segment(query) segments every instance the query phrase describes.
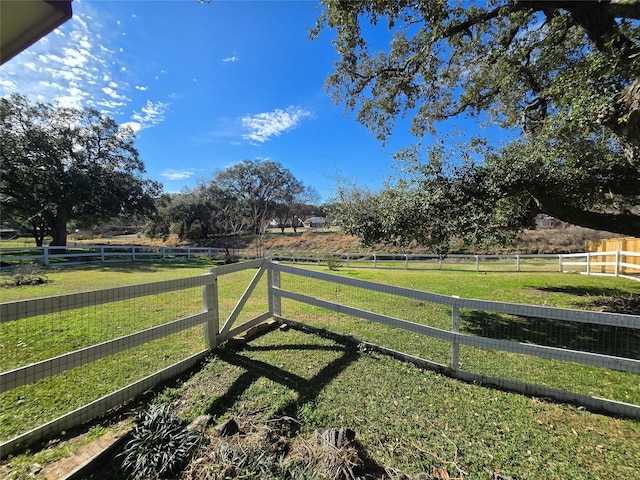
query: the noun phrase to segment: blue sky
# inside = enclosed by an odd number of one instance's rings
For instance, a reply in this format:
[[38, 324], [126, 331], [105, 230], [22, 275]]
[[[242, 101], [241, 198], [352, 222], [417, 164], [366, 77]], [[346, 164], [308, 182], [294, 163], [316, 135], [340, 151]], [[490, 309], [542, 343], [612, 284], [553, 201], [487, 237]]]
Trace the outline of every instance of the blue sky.
[[340, 105], [335, 105], [322, 86], [336, 59], [332, 32], [324, 31], [319, 40], [308, 40], [308, 31], [319, 14], [316, 0], [262, 1], [214, 0], [209, 4], [192, 0], [170, 1], [73, 1], [73, 19], [0, 67], [0, 96], [17, 91], [39, 101], [59, 100], [63, 105], [95, 107], [136, 130], [136, 144], [147, 171], [146, 176], [162, 183], [166, 192], [178, 192], [184, 187], [194, 188], [200, 178], [211, 178], [217, 169], [224, 169], [244, 159], [278, 161], [306, 185], [314, 187], [326, 200], [334, 190], [338, 175], [355, 181], [362, 186], [375, 189], [392, 173], [392, 156], [398, 146], [409, 146], [415, 139], [408, 134], [408, 125], [399, 125], [390, 144], [383, 146]]

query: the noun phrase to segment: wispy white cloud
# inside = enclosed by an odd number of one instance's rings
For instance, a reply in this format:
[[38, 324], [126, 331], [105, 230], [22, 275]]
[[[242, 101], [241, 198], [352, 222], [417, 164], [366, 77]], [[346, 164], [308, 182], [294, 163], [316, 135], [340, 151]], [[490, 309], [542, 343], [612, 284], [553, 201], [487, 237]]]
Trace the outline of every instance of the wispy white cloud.
[[135, 111], [132, 116], [132, 120], [123, 124], [124, 126], [128, 126], [135, 132], [139, 131], [157, 124], [164, 120], [164, 114], [169, 105], [168, 103], [160, 102], [152, 102], [148, 99], [146, 105], [142, 107], [140, 112]]
[[240, 60], [239, 58], [234, 55], [230, 57], [226, 57], [221, 60], [224, 62], [235, 62]]
[[241, 120], [244, 128], [250, 131], [242, 136], [242, 138], [256, 142], [263, 143], [274, 136], [279, 136], [281, 133], [296, 127], [304, 118], [311, 116], [311, 112], [304, 110], [299, 107], [289, 107], [285, 110], [277, 109], [271, 112], [266, 112], [244, 117]]
[[134, 78], [140, 78], [140, 72], [128, 70], [124, 65], [125, 61], [123, 50], [119, 44], [124, 28], [124, 22], [116, 21], [109, 22], [105, 15], [95, 15], [93, 7], [83, 1], [74, 12], [74, 18], [2, 66], [0, 82], [0, 97], [17, 92], [37, 101], [50, 102], [56, 101], [61, 105], [75, 108], [92, 107], [106, 114], [116, 117], [126, 116], [131, 108], [136, 109], [128, 125], [137, 131], [162, 122], [168, 104], [154, 99], [146, 100], [146, 104], [136, 106], [130, 96], [135, 91], [147, 91], [148, 87], [136, 84]]
[[75, 15], [73, 19], [55, 31], [53, 35], [46, 36], [31, 47], [3, 65], [3, 76], [14, 82], [4, 82], [0, 87], [0, 95], [6, 95], [14, 92], [18, 92], [39, 101], [58, 101], [63, 105], [72, 107], [95, 106], [105, 96], [112, 97], [113, 93], [102, 89], [114, 89], [106, 82], [102, 80], [102, 72], [108, 70], [110, 59], [97, 45], [97, 35], [88, 28], [87, 20], [92, 21], [88, 16]]
[[170, 181], [180, 180], [184, 180], [189, 178], [193, 176], [195, 172], [191, 170], [182, 170], [168, 169], [164, 171], [159, 175]]

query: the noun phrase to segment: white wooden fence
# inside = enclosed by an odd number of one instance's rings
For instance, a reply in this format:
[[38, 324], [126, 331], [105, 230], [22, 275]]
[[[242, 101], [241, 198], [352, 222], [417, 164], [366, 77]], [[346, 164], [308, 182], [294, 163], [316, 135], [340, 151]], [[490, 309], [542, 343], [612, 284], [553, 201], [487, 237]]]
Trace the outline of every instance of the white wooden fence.
[[[640, 418], [640, 406], [507, 379], [487, 376], [462, 369], [458, 361], [460, 345], [464, 345], [600, 367], [640, 375], [640, 359], [628, 358], [471, 335], [459, 332], [460, 309], [498, 313], [563, 321], [640, 330], [640, 316], [516, 304], [454, 297], [365, 281], [282, 264], [266, 259], [259, 259], [213, 268], [206, 275], [141, 285], [0, 304], [0, 322], [16, 322], [52, 312], [58, 313], [81, 307], [98, 305], [194, 287], [202, 287], [202, 312], [145, 330], [0, 373], [0, 390], [4, 392], [97, 360], [104, 357], [197, 325], [203, 325], [207, 348], [169, 367], [6, 442], [0, 445], [3, 457], [19, 449], [95, 418], [137, 396], [154, 386], [190, 368], [205, 357], [209, 351], [228, 339], [272, 318], [285, 323], [296, 323], [296, 319], [287, 317], [281, 312], [284, 299], [371, 321], [451, 343], [451, 352], [449, 365], [415, 359], [439, 371], [464, 380], [496, 385], [502, 388], [579, 404], [618, 415]], [[281, 287], [283, 275], [315, 281], [329, 282], [333, 285], [354, 287], [375, 293], [384, 293], [451, 308], [451, 328], [446, 330], [314, 297], [307, 293]], [[250, 269], [257, 271], [241, 297], [221, 326], [219, 316], [218, 277]], [[267, 310], [236, 326], [241, 312], [267, 272]]]
[[[5, 457], [13, 452], [97, 417], [139, 395], [156, 385], [176, 376], [194, 366], [220, 343], [256, 325], [264, 322], [272, 316], [268, 310], [239, 325], [234, 326], [240, 312], [270, 264], [265, 258], [218, 267], [201, 276], [123, 287], [21, 301], [0, 303], [0, 323], [24, 321], [40, 315], [57, 314], [77, 308], [107, 304], [196, 287], [202, 287], [202, 311], [196, 314], [78, 350], [0, 373], [0, 392], [5, 392], [98, 360], [117, 353], [202, 324], [208, 348], [181, 361], [43, 425], [0, 444], [1, 457]], [[248, 269], [258, 269], [252, 281], [223, 325], [219, 328], [218, 281], [219, 277]]]
[[[636, 280], [640, 279], [640, 252], [620, 251], [564, 254], [470, 255], [455, 254], [445, 255], [354, 252], [350, 253], [279, 250], [268, 250], [260, 252], [252, 249], [233, 249], [230, 253], [235, 259], [243, 260], [268, 257], [278, 261], [297, 263], [340, 263], [349, 266], [369, 266], [375, 268], [399, 268], [474, 269], [478, 271], [561, 271], [603, 275], [622, 276]], [[103, 263], [137, 261], [163, 261], [205, 258], [213, 260], [224, 260], [228, 253], [225, 249], [200, 247], [135, 246], [114, 245], [83, 245], [62, 247], [0, 247], [0, 268], [12, 267], [31, 262], [47, 266], [73, 265], [83, 263]]]
[[6, 247], [0, 248], [0, 261], [4, 267], [11, 267], [26, 263], [36, 263], [46, 266], [54, 265], [58, 266], [88, 263], [106, 263], [148, 261], [190, 260], [199, 258], [218, 259], [225, 259], [225, 250], [214, 248], [151, 246], [90, 245], [74, 246], [62, 247]]

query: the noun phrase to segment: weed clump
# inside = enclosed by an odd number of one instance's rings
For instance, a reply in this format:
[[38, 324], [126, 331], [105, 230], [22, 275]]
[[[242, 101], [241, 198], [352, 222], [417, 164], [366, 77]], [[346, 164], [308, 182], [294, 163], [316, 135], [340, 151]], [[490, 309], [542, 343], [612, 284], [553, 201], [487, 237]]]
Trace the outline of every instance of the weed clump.
[[5, 286], [15, 287], [33, 285], [39, 285], [49, 282], [42, 268], [39, 264], [33, 263], [29, 263], [17, 267], [14, 272], [13, 272], [9, 281], [5, 282]]
[[170, 404], [166, 404], [152, 404], [148, 409], [139, 411], [136, 416], [137, 425], [132, 434], [132, 438], [125, 446], [120, 454], [122, 470], [131, 478], [135, 480], [172, 478], [178, 474], [190, 458], [201, 438], [201, 433], [190, 429], [177, 417], [172, 414]]

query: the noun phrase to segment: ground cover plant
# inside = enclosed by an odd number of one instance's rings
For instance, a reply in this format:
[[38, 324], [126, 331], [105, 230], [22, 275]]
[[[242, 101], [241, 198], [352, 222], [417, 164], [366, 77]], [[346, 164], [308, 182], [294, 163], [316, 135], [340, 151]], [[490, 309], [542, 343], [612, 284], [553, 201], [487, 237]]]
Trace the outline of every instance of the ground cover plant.
[[[337, 273], [358, 278], [402, 285], [412, 288], [462, 296], [577, 308], [613, 309], [633, 307], [638, 299], [638, 285], [628, 280], [560, 274], [498, 273], [485, 275], [474, 272], [444, 272], [362, 269], [350, 269], [339, 266]], [[345, 360], [331, 359], [331, 355], [347, 347], [334, 344], [331, 348], [294, 346], [284, 356], [283, 349], [276, 344], [269, 344], [255, 351], [267, 356], [266, 360], [251, 364], [251, 368], [237, 382], [225, 383], [225, 379], [237, 369], [237, 357], [225, 357], [224, 350], [219, 353], [216, 369], [221, 369], [212, 383], [221, 388], [218, 397], [212, 397], [209, 390], [190, 389], [185, 399], [179, 388], [171, 394], [182, 407], [177, 407], [184, 419], [191, 419], [196, 412], [209, 410], [216, 413], [216, 418], [223, 418], [236, 408], [236, 404], [246, 402], [248, 412], [256, 411], [257, 418], [250, 421], [256, 424], [274, 417], [282, 417], [283, 413], [308, 426], [307, 433], [315, 426], [337, 426], [328, 421], [333, 416], [324, 414], [315, 402], [296, 400], [295, 407], [290, 406], [292, 395], [287, 389], [296, 391], [295, 384], [301, 379], [288, 373], [288, 365], [307, 365], [308, 372], [313, 372], [315, 362], [320, 362], [327, 354], [326, 363], [337, 367]], [[444, 362], [449, 354], [450, 345], [431, 341], [426, 342], [414, 335], [394, 336], [379, 325], [354, 320], [344, 316], [334, 315], [303, 305], [295, 313], [301, 317], [295, 319], [315, 322], [320, 326], [414, 354], [423, 354], [425, 350], [434, 351], [441, 350]], [[323, 290], [308, 291], [318, 296], [329, 295], [331, 299], [342, 298], [366, 304], [369, 309], [381, 308], [404, 318], [428, 318], [435, 322], [440, 321], [445, 329], [450, 323], [450, 313], [441, 307], [432, 308], [425, 305], [397, 302], [385, 296], [358, 298], [358, 292], [334, 286]], [[161, 279], [163, 266], [125, 264], [121, 266], [89, 266], [84, 276], [82, 267], [73, 267], [75, 283], [69, 282], [68, 287], [80, 290], [93, 289], [96, 282], [115, 286], [119, 272], [121, 284], [141, 283], [137, 279]], [[626, 395], [631, 403], [639, 403], [637, 376], [628, 376], [591, 369], [576, 377], [565, 378], [569, 390], [586, 382], [588, 388], [597, 387], [593, 394], [625, 401]], [[69, 390], [68, 396], [57, 397], [66, 382], [56, 381], [30, 386], [35, 389], [29, 395], [40, 396], [37, 409], [51, 410], [48, 405], [58, 408], [60, 403], [82, 399], [84, 391], [93, 389], [91, 385]], [[150, 371], [157, 369], [160, 358], [168, 354], [168, 365], [193, 348], [202, 348], [202, 331], [195, 329], [184, 337], [185, 350], [173, 354], [167, 352], [166, 347], [150, 346], [142, 355]], [[34, 408], [22, 414], [16, 412], [25, 403], [20, 396], [0, 396], [4, 424], [13, 417], [15, 424], [39, 420], [41, 413]], [[490, 368], [508, 368], [521, 371], [526, 368], [527, 374], [554, 377], [563, 372], [561, 367], [549, 370], [549, 364], [538, 364], [525, 356], [524, 362], [506, 362], [497, 355]], [[248, 272], [248, 276], [241, 281], [231, 282], [225, 287], [221, 285], [222, 318], [231, 311], [238, 295], [242, 293], [252, 272]], [[90, 376], [100, 381], [106, 389], [118, 385], [117, 373], [128, 360], [126, 354]], [[38, 289], [47, 289], [63, 280], [57, 274], [70, 275], [68, 268], [48, 275], [52, 283], [33, 287], [2, 290], [2, 294], [22, 291], [24, 295], [35, 296]], [[285, 371], [278, 373], [275, 377], [267, 375], [265, 379], [260, 376], [261, 372], [269, 369], [270, 363]], [[370, 398], [370, 391], [360, 392], [357, 382], [350, 387], [345, 384], [344, 389], [353, 388], [352, 395]], [[314, 388], [319, 399], [333, 381], [326, 383], [320, 382]], [[407, 402], [425, 402], [420, 392], [408, 393]], [[387, 423], [388, 418], [372, 419], [360, 412], [361, 425], [382, 420]], [[413, 460], [407, 460], [403, 463], [391, 463], [389, 468], [406, 470]], [[395, 398], [399, 390], [392, 386], [386, 389], [386, 395]], [[69, 382], [76, 383], [83, 374], [74, 370]], [[363, 352], [349, 350], [348, 359], [352, 355], [360, 361]], [[594, 476], [560, 477], [556, 478], [608, 478], [599, 474]], [[192, 401], [200, 405], [211, 404], [215, 407], [187, 407]], [[384, 358], [368, 354], [367, 359], [387, 362]], [[463, 363], [473, 361], [474, 355], [462, 356]], [[296, 341], [305, 346], [309, 341], [296, 336]], [[632, 432], [637, 433], [637, 422], [630, 422]], [[199, 265], [198, 274], [206, 271], [207, 265]], [[404, 437], [396, 432], [397, 443], [402, 443]], [[465, 430], [464, 424], [448, 427]], [[422, 464], [427, 468], [435, 468], [435, 464]], [[438, 402], [449, 404], [449, 400], [441, 398]], [[283, 276], [283, 286], [287, 287], [287, 278]], [[468, 321], [469, 327], [473, 326], [472, 317]], [[578, 410], [572, 410], [581, 414], [592, 415]], [[283, 302], [285, 312], [290, 306]], [[96, 269], [106, 276], [96, 275]], [[319, 421], [307, 421], [317, 416]], [[383, 432], [385, 427], [381, 425], [377, 429]], [[386, 442], [379, 438], [371, 442]], [[261, 305], [255, 305], [250, 308], [259, 309]], [[336, 403], [336, 399], [332, 397], [329, 402]], [[369, 376], [373, 386], [376, 381]], [[264, 290], [258, 294], [264, 298]], [[448, 470], [453, 476], [456, 470]], [[56, 456], [49, 453], [50, 460]], [[84, 277], [84, 282], [75, 277]], [[559, 413], [556, 422], [561, 422]], [[396, 370], [391, 376], [400, 374]], [[50, 390], [46, 396], [41, 393]], [[628, 430], [621, 430], [625, 436]], [[34, 461], [30, 458], [24, 464]], [[522, 476], [516, 478], [537, 478]], [[449, 458], [448, 462], [458, 462]], [[361, 437], [367, 434], [358, 432]], [[21, 463], [17, 457], [14, 462]]]

